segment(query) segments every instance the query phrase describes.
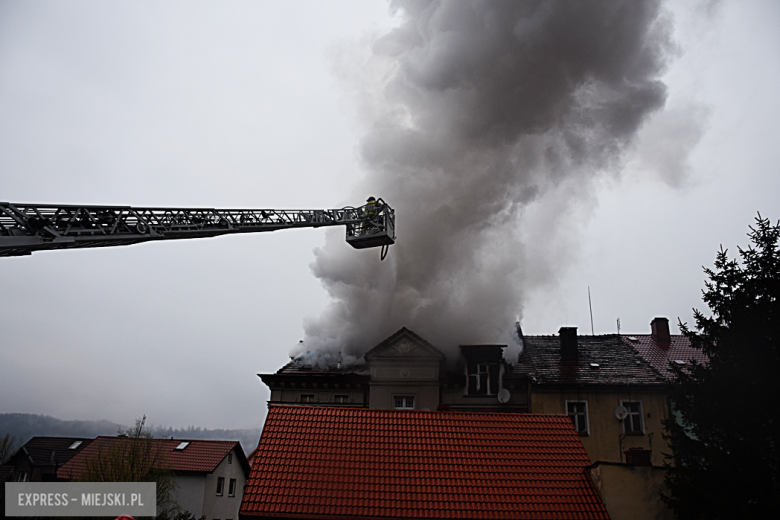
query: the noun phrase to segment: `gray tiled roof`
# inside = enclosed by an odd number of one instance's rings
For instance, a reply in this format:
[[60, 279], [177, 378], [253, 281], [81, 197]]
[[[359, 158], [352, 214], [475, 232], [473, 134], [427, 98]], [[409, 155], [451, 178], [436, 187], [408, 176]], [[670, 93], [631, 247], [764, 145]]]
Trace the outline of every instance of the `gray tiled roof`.
[[[32, 463], [37, 466], [60, 466], [69, 460], [93, 440], [88, 438], [54, 437], [32, 437], [23, 447], [26, 456], [28, 456]], [[78, 441], [82, 441], [73, 449], [68, 448]]]
[[277, 375], [286, 375], [290, 374], [297, 375], [337, 375], [361, 373], [367, 372], [367, 365], [362, 362], [339, 368], [335, 366], [324, 366], [313, 364], [309, 364], [303, 361], [297, 360], [292, 360], [276, 372]]
[[664, 385], [664, 376], [646, 361], [637, 351], [622, 341], [621, 336], [615, 335], [602, 335], [600, 336], [578, 336], [578, 355], [576, 359], [566, 360], [561, 357], [560, 336], [527, 336], [523, 337], [524, 349], [517, 363], [512, 369], [515, 374], [527, 374], [533, 384], [542, 385], [611, 386], [636, 385]]

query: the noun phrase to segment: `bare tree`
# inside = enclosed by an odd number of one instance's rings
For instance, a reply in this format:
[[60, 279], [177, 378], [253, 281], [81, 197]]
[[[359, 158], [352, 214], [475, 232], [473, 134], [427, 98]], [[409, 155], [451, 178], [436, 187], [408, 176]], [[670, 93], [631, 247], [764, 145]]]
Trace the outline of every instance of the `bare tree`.
[[7, 433], [2, 437], [0, 437], [0, 465], [4, 464], [15, 454], [19, 447], [17, 441], [15, 437]]
[[180, 507], [175, 503], [174, 494], [178, 488], [161, 442], [156, 439], [145, 427], [146, 415], [142, 418], [135, 421], [135, 426], [125, 431], [119, 430], [119, 437], [104, 447], [99, 448], [96, 454], [86, 460], [86, 469], [74, 480], [84, 482], [155, 482], [157, 495], [157, 519], [172, 518], [180, 513]]

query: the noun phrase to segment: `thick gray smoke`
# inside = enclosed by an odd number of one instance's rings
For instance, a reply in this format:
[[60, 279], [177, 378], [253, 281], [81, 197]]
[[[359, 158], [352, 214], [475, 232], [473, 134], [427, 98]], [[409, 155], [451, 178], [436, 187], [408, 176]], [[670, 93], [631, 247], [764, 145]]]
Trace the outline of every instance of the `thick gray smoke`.
[[[508, 342], [513, 326], [521, 315], [524, 289], [547, 284], [563, 261], [556, 249], [569, 219], [591, 196], [593, 181], [604, 175], [619, 175], [623, 158], [647, 117], [665, 105], [666, 88], [659, 80], [672, 47], [670, 26], [657, 1], [458, 1], [399, 1], [392, 3], [402, 21], [398, 27], [375, 41], [370, 57], [359, 66], [360, 77], [352, 79], [366, 130], [359, 149], [368, 178], [356, 196], [380, 195], [396, 209], [398, 242], [383, 263], [377, 251], [356, 252], [343, 243], [343, 236], [331, 234], [311, 266], [334, 300], [321, 316], [305, 323], [307, 348], [361, 353], [405, 325], [441, 348], [470, 343]], [[550, 204], [531, 230], [526, 223], [526, 209], [549, 198]]]

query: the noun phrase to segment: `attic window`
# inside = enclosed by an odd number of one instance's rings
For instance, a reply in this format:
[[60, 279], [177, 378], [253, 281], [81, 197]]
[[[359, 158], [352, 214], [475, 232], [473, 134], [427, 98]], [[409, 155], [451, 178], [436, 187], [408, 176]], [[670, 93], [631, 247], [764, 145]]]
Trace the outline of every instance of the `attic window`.
[[502, 349], [503, 351], [504, 345], [461, 345], [461, 350], [465, 359], [464, 374], [466, 378], [466, 384], [464, 390], [464, 396], [480, 396], [497, 395], [501, 389], [501, 381], [504, 369]]
[[394, 408], [402, 410], [415, 410], [414, 401], [414, 396], [394, 396]]
[[183, 441], [174, 449], [177, 450], [181, 451], [185, 449], [190, 443], [189, 441]]
[[468, 368], [467, 391], [469, 396], [480, 395], [495, 395], [499, 392], [500, 370], [500, 365], [497, 363], [469, 363]]
[[74, 450], [76, 449], [81, 445], [83, 441], [76, 441], [67, 448], [70, 450]]

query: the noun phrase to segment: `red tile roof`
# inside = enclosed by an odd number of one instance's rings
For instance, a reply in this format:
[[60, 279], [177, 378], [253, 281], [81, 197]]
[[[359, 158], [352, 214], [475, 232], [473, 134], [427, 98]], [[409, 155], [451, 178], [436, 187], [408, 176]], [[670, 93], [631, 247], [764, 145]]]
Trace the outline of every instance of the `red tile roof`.
[[582, 519], [609, 519], [608, 514], [584, 468], [591, 463], [569, 417], [558, 415], [464, 413], [333, 408], [271, 405], [241, 506], [241, 517], [350, 518], [392, 519], [399, 518], [453, 519], [458, 518], [491, 519], [509, 518]]
[[706, 364], [708, 360], [707, 356], [700, 350], [692, 347], [687, 337], [680, 335], [671, 335], [671, 340], [669, 345], [659, 344], [652, 335], [647, 334], [643, 335], [624, 335], [620, 338], [632, 347], [659, 372], [666, 377], [671, 377], [672, 373], [668, 363], [683, 362], [682, 365], [688, 364], [691, 360], [695, 360], [699, 363]]
[[[240, 459], [244, 455], [238, 441], [195, 440], [177, 439], [152, 439], [151, 441], [161, 451], [168, 469], [178, 472], [212, 472], [235, 447]], [[124, 442], [135, 442], [129, 438], [109, 436], [99, 436], [57, 471], [58, 477], [68, 479], [78, 479], [86, 468], [86, 461], [101, 452], [105, 452]], [[183, 451], [174, 449], [183, 442], [191, 442]]]

